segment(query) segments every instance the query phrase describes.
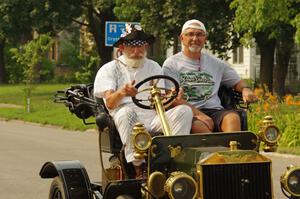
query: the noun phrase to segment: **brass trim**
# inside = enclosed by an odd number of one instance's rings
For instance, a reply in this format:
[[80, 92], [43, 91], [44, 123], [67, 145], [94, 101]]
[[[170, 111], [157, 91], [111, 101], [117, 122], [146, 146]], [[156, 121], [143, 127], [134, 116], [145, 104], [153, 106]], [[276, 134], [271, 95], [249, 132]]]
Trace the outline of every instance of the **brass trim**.
[[237, 141], [230, 141], [229, 146], [230, 144], [230, 151], [236, 151], [237, 149], [237, 144], [238, 146]]
[[165, 184], [164, 189], [168, 194], [171, 199], [175, 199], [175, 198], [172, 193], [172, 188], [175, 182], [179, 179], [186, 179], [190, 181], [194, 187], [195, 188], [195, 192], [193, 196], [191, 197], [194, 199], [197, 197], [198, 189], [196, 181], [190, 176], [184, 172], [178, 171], [176, 171], [171, 173]]
[[267, 162], [271, 162], [271, 160], [255, 151], [249, 150], [238, 150], [234, 151], [221, 151], [213, 153], [209, 155], [205, 158], [199, 161], [197, 164], [204, 165], [210, 165], [225, 164], [229, 164], [236, 163], [234, 164], [245, 163], [252, 163]]
[[166, 181], [167, 180], [165, 175], [162, 172], [156, 171], [149, 176], [148, 181], [148, 185], [149, 191], [153, 194], [158, 198], [160, 198], [164, 196], [165, 194], [164, 186]]
[[[132, 135], [134, 136], [133, 138], [134, 148], [135, 146], [137, 150], [144, 151], [148, 149], [150, 147], [152, 139], [151, 135], [147, 132], [139, 132], [139, 133]], [[148, 141], [147, 145], [143, 148], [144, 147], [140, 147], [138, 146], [136, 141], [135, 141], [138, 135], [139, 137], [142, 133], [143, 134], [147, 137], [148, 137]]]
[[297, 171], [295, 170], [300, 170], [300, 166], [297, 166], [291, 165], [287, 167], [287, 169], [281, 177], [280, 179], [281, 185], [287, 192], [294, 196], [299, 197], [300, 197], [300, 193], [298, 194], [293, 193], [290, 189], [288, 185], [288, 179], [292, 172]]
[[154, 85], [151, 91], [151, 95], [154, 99], [155, 108], [159, 116], [160, 120], [162, 124], [162, 126], [163, 132], [165, 136], [170, 136], [172, 135], [169, 124], [167, 118], [166, 120], [165, 110], [162, 103], [161, 98], [161, 96], [160, 89], [155, 86]]
[[[202, 165], [209, 165], [207, 164], [197, 164], [196, 167], [196, 171], [198, 179], [199, 177], [198, 183], [199, 189], [198, 194], [198, 198], [200, 199], [204, 199], [203, 196], [204, 198], [203, 192], [204, 194], [203, 187], [204, 184], [203, 179], [203, 169]], [[272, 198], [274, 198], [274, 194], [273, 179], [273, 175], [271, 175], [271, 189]], [[272, 174], [272, 163], [270, 159], [270, 165], [269, 172], [271, 174]], [[269, 162], [269, 161], [262, 161], [265, 162]], [[267, 157], [266, 160], [268, 159]], [[247, 162], [250, 163], [252, 162]], [[222, 164], [225, 165], [227, 164]]]
[[[147, 155], [147, 151], [151, 145], [152, 139], [151, 135], [149, 133], [146, 129], [143, 124], [138, 122], [138, 124], [137, 122], [133, 128], [132, 134], [131, 141], [134, 147], [134, 158], [137, 159], [144, 159]], [[145, 147], [139, 147], [136, 142], [137, 135], [138, 136], [140, 135], [143, 134], [147, 136], [148, 138], [148, 142]]]
[[[262, 137], [263, 141], [267, 143], [268, 144], [277, 144], [280, 138], [280, 132], [279, 128], [275, 125], [267, 125], [269, 126], [265, 126], [261, 132], [262, 133]], [[278, 134], [278, 135], [275, 141], [271, 141], [266, 137], [266, 133], [269, 128], [273, 128], [277, 130]]]

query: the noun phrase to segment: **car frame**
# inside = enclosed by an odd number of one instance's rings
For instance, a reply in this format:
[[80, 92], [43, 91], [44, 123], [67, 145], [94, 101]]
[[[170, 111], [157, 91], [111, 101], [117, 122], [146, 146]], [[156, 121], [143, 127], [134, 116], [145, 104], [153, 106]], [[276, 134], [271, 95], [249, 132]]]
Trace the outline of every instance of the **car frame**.
[[[270, 116], [265, 117], [260, 132], [254, 133], [247, 130], [247, 121], [246, 114], [243, 108], [248, 108], [241, 105], [241, 95], [226, 87], [219, 91], [219, 95], [225, 108], [238, 108], [242, 119], [242, 131], [225, 133], [208, 133], [179, 136], [168, 135], [168, 129], [163, 122], [165, 135], [150, 135], [141, 123], [136, 124], [133, 131], [132, 140], [135, 146], [135, 156], [146, 160], [146, 177], [142, 179], [135, 179], [132, 165], [127, 163], [124, 157], [124, 149], [112, 118], [109, 114], [102, 99], [95, 99], [93, 95], [93, 85], [74, 85], [64, 91], [58, 91], [55, 97], [55, 101], [64, 103], [72, 113], [83, 120], [84, 124], [91, 124], [85, 120], [93, 116], [98, 127], [99, 137], [99, 149], [102, 172], [102, 182], [91, 182], [85, 168], [78, 160], [60, 161], [49, 161], [44, 164], [39, 173], [42, 178], [53, 178], [49, 193], [49, 199], [86, 199], [155, 198], [188, 198], [211, 199], [229, 198], [234, 199], [270, 199], [274, 198], [272, 182], [272, 161], [259, 152], [263, 143], [265, 151], [276, 151], [279, 135], [279, 130]], [[287, 180], [295, 176], [300, 179], [298, 175], [299, 167], [293, 167], [291, 172], [286, 172], [282, 178], [282, 186], [286, 196], [290, 198], [297, 198], [300, 193], [299, 188], [293, 189]], [[153, 106], [157, 111], [162, 121], [165, 119], [161, 89], [154, 85], [149, 89]], [[105, 168], [102, 154], [104, 152], [112, 154], [109, 160], [111, 167]], [[156, 79], [170, 78], [166, 76], [155, 76]], [[152, 79], [145, 79], [142, 84]], [[272, 135], [275, 131], [276, 136]]]

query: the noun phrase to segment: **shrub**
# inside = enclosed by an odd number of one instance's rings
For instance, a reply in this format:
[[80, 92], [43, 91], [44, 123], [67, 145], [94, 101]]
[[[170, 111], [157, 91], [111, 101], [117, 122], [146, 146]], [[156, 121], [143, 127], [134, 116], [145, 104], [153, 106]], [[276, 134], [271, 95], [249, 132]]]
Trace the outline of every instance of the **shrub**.
[[277, 96], [272, 94], [266, 90], [265, 92], [260, 88], [254, 90], [255, 94], [259, 97], [258, 103], [252, 106], [252, 111], [248, 113], [248, 122], [249, 130], [254, 132], [258, 132], [262, 123], [263, 117], [268, 115], [272, 116], [275, 123], [281, 131], [282, 135], [280, 142], [280, 146], [300, 146], [300, 96], [299, 94], [295, 96], [290, 95], [286, 95], [282, 100]]

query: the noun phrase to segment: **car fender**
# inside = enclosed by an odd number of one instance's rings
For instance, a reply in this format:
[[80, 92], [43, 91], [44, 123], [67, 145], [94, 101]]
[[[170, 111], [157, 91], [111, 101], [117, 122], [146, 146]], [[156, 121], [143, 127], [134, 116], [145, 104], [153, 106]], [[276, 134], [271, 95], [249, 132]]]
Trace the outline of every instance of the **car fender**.
[[67, 199], [69, 199], [78, 198], [78, 194], [80, 194], [80, 198], [85, 199], [90, 199], [92, 198], [92, 194], [90, 181], [87, 173], [83, 165], [77, 160], [70, 160], [66, 161], [50, 161], [45, 163], [42, 167], [39, 173], [42, 179], [43, 178], [53, 178], [58, 176], [62, 179]]

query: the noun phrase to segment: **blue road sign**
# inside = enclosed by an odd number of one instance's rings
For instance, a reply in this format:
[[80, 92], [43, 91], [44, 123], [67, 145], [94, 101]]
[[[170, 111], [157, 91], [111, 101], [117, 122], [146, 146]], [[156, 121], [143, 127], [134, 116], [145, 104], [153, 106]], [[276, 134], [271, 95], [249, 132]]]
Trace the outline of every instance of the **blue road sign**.
[[113, 46], [114, 43], [120, 38], [121, 34], [125, 33], [125, 24], [127, 23], [136, 24], [140, 24], [137, 22], [120, 22], [108, 21], [106, 22], [105, 31], [105, 46]]

